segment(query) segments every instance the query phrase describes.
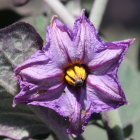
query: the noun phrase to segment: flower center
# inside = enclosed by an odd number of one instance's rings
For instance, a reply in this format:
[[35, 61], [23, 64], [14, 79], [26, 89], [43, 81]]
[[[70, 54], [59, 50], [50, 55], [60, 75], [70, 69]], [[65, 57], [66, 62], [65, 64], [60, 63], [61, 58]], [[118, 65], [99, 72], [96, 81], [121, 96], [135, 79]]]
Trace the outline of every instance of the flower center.
[[72, 66], [67, 69], [66, 68], [66, 72], [65, 79], [68, 83], [69, 84], [73, 86], [82, 86], [84, 82], [85, 78], [86, 80], [87, 74], [87, 73], [85, 69], [82, 65], [75, 65], [73, 66]]

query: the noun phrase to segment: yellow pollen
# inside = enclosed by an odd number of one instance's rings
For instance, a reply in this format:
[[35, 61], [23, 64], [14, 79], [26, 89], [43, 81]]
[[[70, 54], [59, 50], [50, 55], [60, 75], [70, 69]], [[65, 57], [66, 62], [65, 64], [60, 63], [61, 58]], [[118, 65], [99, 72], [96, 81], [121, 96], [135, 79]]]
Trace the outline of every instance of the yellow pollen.
[[73, 86], [82, 86], [84, 82], [85, 78], [86, 80], [87, 74], [85, 68], [81, 65], [75, 65], [73, 66], [68, 68], [66, 71], [65, 79], [68, 83], [69, 84]]

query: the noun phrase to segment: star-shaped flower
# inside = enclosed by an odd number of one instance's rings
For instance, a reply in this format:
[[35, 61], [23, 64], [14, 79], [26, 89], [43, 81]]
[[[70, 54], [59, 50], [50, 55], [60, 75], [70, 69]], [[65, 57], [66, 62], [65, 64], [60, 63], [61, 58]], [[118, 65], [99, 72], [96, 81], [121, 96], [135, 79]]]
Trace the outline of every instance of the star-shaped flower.
[[70, 29], [65, 25], [58, 20], [57, 17], [54, 17], [51, 22], [47, 29], [47, 45], [42, 48], [44, 49], [39, 50], [26, 61], [15, 69], [16, 76], [20, 84], [21, 90], [19, 94], [14, 98], [14, 104], [29, 104], [46, 107], [50, 108], [56, 111], [60, 115], [68, 118], [70, 123], [68, 130], [69, 133], [76, 134], [83, 132], [85, 125], [87, 124], [91, 114], [95, 112], [98, 113], [117, 108], [127, 103], [124, 93], [119, 83], [117, 74], [118, 68], [128, 48], [134, 41], [133, 39], [126, 40], [114, 42], [106, 42], [101, 39], [92, 23], [86, 17], [84, 11], [83, 11], [82, 15], [76, 20], [74, 26], [73, 30]]

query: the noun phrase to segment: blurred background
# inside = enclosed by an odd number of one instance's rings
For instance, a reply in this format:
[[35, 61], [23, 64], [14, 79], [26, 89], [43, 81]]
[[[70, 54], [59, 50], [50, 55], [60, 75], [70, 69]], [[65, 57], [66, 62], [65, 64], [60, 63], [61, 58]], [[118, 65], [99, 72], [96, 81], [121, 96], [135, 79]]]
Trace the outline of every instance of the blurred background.
[[[105, 40], [110, 41], [114, 41], [126, 39], [131, 38], [136, 38], [136, 41], [134, 45], [130, 47], [129, 51], [127, 53], [127, 57], [121, 66], [119, 73], [119, 77], [122, 84], [127, 97], [130, 103], [129, 105], [120, 108], [119, 111], [121, 116], [121, 120], [124, 126], [124, 131], [126, 138], [130, 138], [132, 140], [140, 140], [140, 132], [139, 134], [140, 126], [140, 76], [139, 72], [140, 68], [140, 40], [139, 42], [140, 34], [140, 0], [108, 0], [107, 6], [101, 23], [99, 31], [101, 35]], [[9, 25], [18, 21], [24, 21], [29, 23], [33, 25], [44, 39], [45, 41], [45, 31], [46, 27], [50, 20], [53, 15], [56, 14], [43, 0], [0, 0], [0, 28], [3, 28]], [[73, 16], [73, 17], [77, 17], [80, 13], [82, 8], [86, 9], [86, 15], [89, 16], [94, 0], [60, 0], [65, 5], [68, 10]], [[86, 137], [86, 140], [92, 140], [90, 139], [99, 140], [107, 140], [107, 136], [105, 131], [98, 127], [93, 125], [89, 125], [83, 135]], [[127, 128], [127, 131], [125, 131], [125, 128]]]

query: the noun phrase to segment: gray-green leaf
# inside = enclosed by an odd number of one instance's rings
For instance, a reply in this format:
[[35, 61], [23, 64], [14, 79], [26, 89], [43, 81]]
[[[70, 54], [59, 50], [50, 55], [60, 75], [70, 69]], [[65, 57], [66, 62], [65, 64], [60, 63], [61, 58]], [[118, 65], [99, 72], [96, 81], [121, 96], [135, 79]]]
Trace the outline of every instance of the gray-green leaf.
[[[13, 139], [14, 140], [20, 140], [27, 139], [33, 136], [40, 134], [44, 134], [49, 133], [49, 131], [48, 129], [33, 112], [29, 110], [28, 106], [24, 105], [19, 105], [14, 108], [12, 106], [12, 101], [13, 97], [12, 96], [5, 93], [5, 94], [2, 95], [1, 93], [0, 98], [1, 99], [3, 100], [0, 100], [0, 136], [5, 136]], [[6, 96], [3, 96], [4, 95]]]
[[134, 134], [132, 136], [133, 138], [138, 139], [139, 139], [140, 119], [140, 108], [139, 110], [140, 104], [140, 92], [139, 94], [140, 88], [140, 74], [132, 65], [129, 61], [124, 61], [120, 68], [119, 73], [119, 77], [123, 88], [126, 94], [127, 100], [128, 98], [129, 104], [124, 106], [123, 106], [119, 109], [122, 122], [124, 123], [122, 124], [132, 123], [133, 125], [134, 130]]
[[16, 65], [20, 64], [30, 56], [38, 49], [42, 48], [43, 44], [43, 41], [39, 34], [36, 31], [32, 26], [28, 24], [23, 22], [19, 22], [1, 30], [0, 31], [0, 91], [1, 91], [0, 93], [7, 92], [13, 95], [16, 93], [17, 93], [17, 87], [16, 85], [17, 83], [14, 77], [13, 76], [13, 69]]

